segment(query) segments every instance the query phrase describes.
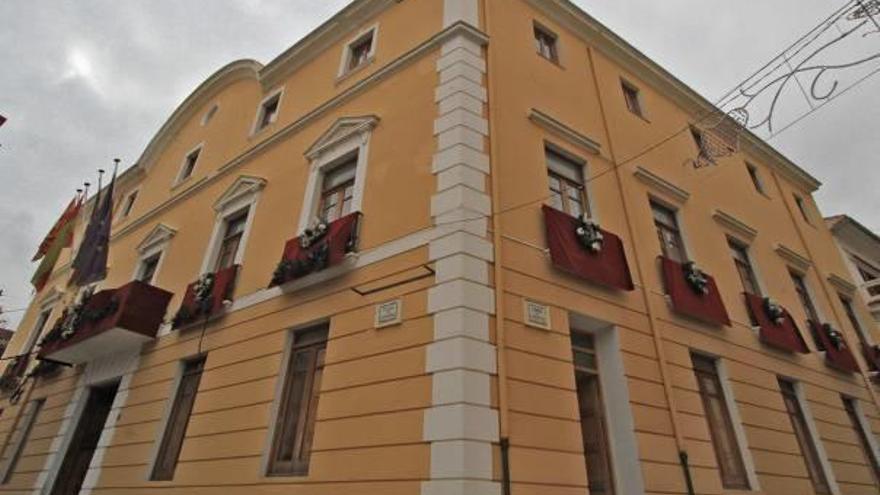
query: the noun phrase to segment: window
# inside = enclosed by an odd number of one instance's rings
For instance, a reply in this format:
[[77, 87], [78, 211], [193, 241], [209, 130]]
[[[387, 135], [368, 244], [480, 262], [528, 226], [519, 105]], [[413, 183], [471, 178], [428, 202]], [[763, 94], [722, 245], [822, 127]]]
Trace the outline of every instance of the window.
[[206, 360], [205, 355], [195, 359], [184, 362], [182, 373], [165, 429], [159, 448], [157, 457], [151, 475], [151, 480], [172, 480], [196, 396]]
[[365, 35], [348, 46], [348, 57], [345, 71], [349, 72], [369, 62], [373, 52], [374, 33], [372, 30]]
[[183, 181], [189, 178], [193, 173], [197, 163], [201, 151], [201, 147], [198, 147], [187, 155], [185, 159], [177, 181], [178, 183]]
[[804, 411], [794, 383], [784, 379], [778, 379], [784, 403], [803, 457], [810, 479], [817, 494], [827, 495], [831, 494], [830, 488], [826, 474], [820, 460], [819, 453], [812, 434], [809, 429]]
[[550, 196], [550, 204], [555, 208], [576, 217], [583, 215], [590, 216], [590, 212], [585, 189], [582, 171], [583, 166], [575, 161], [547, 148], [545, 153], [548, 169]]
[[286, 369], [286, 373], [275, 425], [268, 474], [272, 476], [295, 475], [306, 475], [308, 470], [325, 356], [328, 327], [327, 323], [317, 327], [296, 332]]
[[558, 63], [557, 36], [547, 29], [536, 24], [534, 27], [535, 46], [538, 54], [547, 59], [555, 63]]
[[246, 209], [231, 216], [225, 220], [225, 226], [222, 240], [220, 246], [215, 267], [215, 272], [234, 265], [243, 236], [248, 217], [249, 209]]
[[324, 175], [319, 212], [322, 219], [327, 222], [331, 222], [352, 212], [352, 203], [357, 162], [357, 156], [354, 156]]
[[717, 363], [713, 358], [697, 355], [691, 356], [701, 398], [705, 412], [724, 488], [749, 490], [750, 486], [739, 445], [736, 436], [732, 419], [717, 370]]
[[38, 316], [34, 326], [31, 332], [28, 336], [27, 342], [21, 353], [23, 355], [27, 355], [34, 351], [33, 350], [48, 322], [52, 312], [52, 308], [48, 308], [42, 310]]
[[871, 341], [864, 329], [856, 313], [851, 300], [839, 293], [839, 298], [844, 308], [850, 323], [858, 336], [860, 341], [864, 345], [871, 345]]
[[880, 484], [880, 461], [878, 461], [877, 454], [870, 439], [866, 424], [859, 411], [857, 401], [851, 397], [842, 396], [843, 403], [848, 416], [854, 430], [858, 438], [862, 452], [874, 478], [874, 482]]
[[708, 160], [714, 162], [714, 160], [707, 152], [705, 137], [703, 131], [694, 126], [690, 126], [690, 131], [698, 150], [699, 156]]
[[751, 263], [747, 248], [737, 242], [732, 240], [728, 240], [728, 244], [743, 287], [744, 292], [754, 295], [760, 296], [761, 292]]
[[806, 209], [806, 206], [804, 200], [801, 196], [795, 194], [793, 196], [796, 204], [803, 218], [808, 224], [812, 224], [812, 223]]
[[622, 81], [622, 88], [627, 108], [631, 113], [644, 118], [642, 107], [640, 90], [628, 82]]
[[260, 131], [276, 121], [280, 105], [281, 93], [280, 91], [266, 99], [261, 105], [258, 116], [257, 124], [255, 132]]
[[141, 261], [139, 272], [137, 279], [138, 280], [147, 284], [152, 284], [156, 273], [161, 256], [161, 252], [152, 255]]
[[138, 191], [135, 190], [128, 195], [125, 201], [122, 211], [122, 217], [124, 218], [128, 217], [132, 210], [138, 195]]
[[603, 396], [599, 378], [599, 366], [594, 337], [583, 332], [572, 331], [571, 336], [583, 445], [587, 467], [589, 491], [594, 495], [614, 495], [614, 484], [607, 426]]
[[28, 403], [15, 428], [9, 437], [0, 462], [0, 483], [4, 484], [8, 483], [24, 448], [27, 439], [35, 423], [38, 414], [44, 402], [44, 399], [38, 399]]
[[201, 121], [201, 125], [203, 126], [207, 125], [214, 116], [219, 109], [219, 104], [214, 104], [203, 116]]
[[684, 244], [678, 224], [676, 212], [669, 208], [652, 201], [650, 202], [656, 227], [663, 255], [677, 262], [682, 263], [687, 260], [684, 248]]
[[746, 166], [753, 185], [757, 192], [766, 195], [762, 180], [761, 179], [757, 167], [751, 164], [747, 163]]
[[[820, 319], [808, 290], [803, 276], [797, 273], [789, 272], [797, 294], [809, 321], [817, 325], [821, 324]], [[814, 344], [819, 351], [825, 351], [825, 347], [817, 334], [816, 336], [814, 325], [808, 324]]]

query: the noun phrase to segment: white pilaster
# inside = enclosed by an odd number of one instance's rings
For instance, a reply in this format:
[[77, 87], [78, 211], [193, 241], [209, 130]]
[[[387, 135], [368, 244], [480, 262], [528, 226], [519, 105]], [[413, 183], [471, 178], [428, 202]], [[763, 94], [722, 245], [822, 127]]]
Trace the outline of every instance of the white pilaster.
[[[430, 200], [435, 225], [443, 225], [448, 234], [429, 243], [429, 256], [436, 269], [435, 285], [428, 292], [428, 311], [434, 315], [434, 340], [426, 349], [426, 372], [432, 375], [432, 407], [425, 412], [423, 438], [431, 444], [430, 480], [422, 483], [422, 495], [500, 495], [500, 484], [493, 481], [493, 444], [499, 441], [498, 411], [491, 407], [490, 384], [496, 369], [496, 348], [490, 341], [490, 317], [495, 311], [495, 292], [489, 285], [489, 267], [493, 259], [493, 246], [488, 230], [492, 200], [486, 192], [490, 163], [486, 150], [489, 127], [484, 108], [487, 96], [484, 84], [486, 65], [481, 43], [467, 36], [460, 36], [445, 42], [437, 64], [438, 84], [435, 96], [439, 111], [433, 127], [439, 143], [431, 167], [437, 181], [437, 191]], [[460, 21], [478, 26], [477, 0], [445, 0], [444, 22], [447, 26]]]

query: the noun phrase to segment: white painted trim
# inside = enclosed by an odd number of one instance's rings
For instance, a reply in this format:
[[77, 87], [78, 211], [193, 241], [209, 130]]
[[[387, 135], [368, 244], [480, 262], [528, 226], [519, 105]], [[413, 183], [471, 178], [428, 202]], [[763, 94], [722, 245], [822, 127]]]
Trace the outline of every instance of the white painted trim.
[[[280, 86], [271, 91], [259, 102], [249, 135], [250, 139], [255, 136], [265, 129], [270, 127], [277, 121], [280, 114], [282, 103], [284, 98], [285, 86]], [[265, 108], [265, 105], [277, 96], [278, 98], [277, 110], [271, 121], [265, 127], [259, 127], [260, 122], [263, 120]]]
[[[205, 142], [201, 142], [185, 153], [183, 158], [180, 164], [179, 169], [171, 188], [173, 190], [193, 177], [201, 159], [205, 144]], [[193, 165], [193, 169], [188, 176], [183, 177], [184, 172], [189, 159], [194, 153], [199, 153]]]
[[150, 454], [148, 468], [145, 474], [144, 481], [153, 482], [152, 475], [156, 463], [158, 459], [159, 452], [162, 442], [167, 430], [172, 410], [173, 410], [187, 361], [197, 359], [200, 355], [194, 355], [177, 361], [176, 371], [163, 412], [162, 417], [159, 422], [159, 427], [156, 432]]
[[140, 254], [136, 263], [134, 271], [131, 280], [139, 280], [143, 275], [143, 271], [145, 267], [145, 262], [150, 258], [158, 254], [158, 260], [155, 270], [151, 279], [143, 282], [154, 286], [157, 279], [166, 256], [165, 257], [166, 244], [156, 246], [151, 249]]
[[553, 133], [582, 148], [595, 155], [600, 155], [601, 145], [596, 141], [554, 118], [546, 113], [532, 107], [528, 116], [529, 120], [545, 130]]
[[118, 206], [119, 209], [116, 213], [115, 217], [115, 221], [119, 222], [126, 219], [130, 216], [130, 211], [126, 214], [126, 209], [128, 204], [131, 199], [133, 195], [134, 197], [131, 208], [133, 209], [135, 204], [137, 203], [137, 196], [139, 193], [140, 189], [139, 187], [130, 191], [122, 197], [124, 198]]
[[[377, 49], [379, 28], [379, 24], [377, 23], [360, 31], [345, 44], [342, 51], [340, 63], [337, 75], [337, 81], [344, 79], [345, 77], [354, 73], [373, 63]], [[352, 46], [364, 40], [367, 36], [372, 36], [371, 45], [368, 55], [367, 60], [363, 63], [351, 69], [348, 69], [352, 56]]]
[[808, 405], [801, 381], [792, 380], [794, 387], [796, 397], [800, 405], [811, 440], [816, 449], [820, 463], [825, 475], [831, 491], [833, 495], [840, 495], [841, 493], [821, 438]]
[[736, 235], [744, 244], [748, 245], [754, 240], [757, 235], [757, 230], [751, 227], [744, 222], [740, 220], [733, 215], [726, 212], [720, 209], [714, 209], [713, 217], [720, 225]]
[[139, 280], [143, 274], [144, 262], [158, 253], [159, 259], [155, 270], [152, 279], [146, 283], [154, 284], [157, 279], [166, 257], [165, 253], [171, 241], [176, 234], [176, 230], [159, 223], [137, 247], [138, 257], [132, 276], [132, 280]]
[[[324, 175], [353, 154], [357, 154], [354, 189], [352, 200], [352, 212], [361, 212], [366, 182], [369, 159], [369, 146], [373, 128], [378, 124], [378, 117], [370, 117], [338, 120], [307, 152], [307, 158], [311, 160], [304, 199], [300, 211], [299, 224], [295, 235], [301, 235], [305, 229], [309, 227], [317, 217]], [[333, 136], [333, 132], [342, 129], [349, 121], [355, 126], [337, 137]]]
[[681, 204], [687, 201], [690, 197], [690, 193], [678, 186], [649, 170], [641, 166], [637, 166], [634, 172], [635, 177], [655, 191], [662, 193], [664, 197], [668, 197]]
[[443, 13], [443, 24], [444, 28], [454, 25], [455, 23], [462, 22], [475, 26], [479, 26], [479, 8], [477, 0], [444, 0]]
[[[868, 444], [872, 451], [868, 454], [873, 456], [876, 462], [880, 463], [880, 446], [868, 420], [864, 414], [862, 407], [861, 401], [853, 397], [848, 397], [853, 403], [857, 419], [862, 429], [866, 434]], [[872, 469], [869, 465], [867, 469]]]
[[828, 282], [834, 286], [834, 288], [842, 294], [851, 298], [856, 295], [857, 286], [843, 277], [833, 273], [827, 276]]
[[742, 419], [740, 415], [730, 382], [730, 377], [724, 360], [719, 357], [715, 357], [715, 364], [722, 390], [722, 395], [729, 413], [733, 428], [736, 441], [738, 445], [751, 491], [761, 491], [759, 479], [756, 470], [754, 461], [748, 443]]
[[612, 470], [616, 493], [637, 495], [645, 493], [643, 476], [631, 407], [628, 384], [622, 359], [618, 328], [592, 318], [570, 313], [569, 318], [571, 328], [594, 335], [599, 365], [599, 378], [602, 391], [608, 434], [610, 438], [609, 447], [612, 458]]
[[797, 270], [803, 273], [807, 272], [813, 263], [806, 257], [798, 253], [792, 249], [780, 243], [777, 243], [774, 249], [778, 255], [784, 259], [787, 263], [791, 265]]
[[[256, 210], [262, 190], [266, 184], [266, 180], [252, 177], [240, 177], [221, 197], [221, 198], [214, 206], [216, 213], [214, 225], [211, 237], [203, 259], [199, 274], [204, 274], [210, 272], [215, 264], [226, 223], [229, 218], [247, 208], [248, 214], [241, 240], [234, 260], [234, 264], [241, 264], [243, 259], [253, 224]], [[244, 190], [235, 194], [230, 194], [236, 191], [240, 191], [242, 183], [249, 186]]]

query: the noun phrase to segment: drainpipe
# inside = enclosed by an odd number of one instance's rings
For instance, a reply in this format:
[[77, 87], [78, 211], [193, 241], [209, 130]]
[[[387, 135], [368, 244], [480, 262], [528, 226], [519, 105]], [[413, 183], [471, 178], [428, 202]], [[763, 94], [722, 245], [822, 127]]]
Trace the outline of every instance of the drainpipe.
[[496, 136], [497, 127], [493, 116], [492, 105], [495, 100], [496, 88], [493, 76], [494, 59], [492, 52], [494, 47], [491, 41], [491, 29], [489, 0], [482, 0], [482, 10], [485, 32], [490, 39], [486, 47], [487, 70], [486, 74], [487, 94], [488, 95], [486, 109], [489, 126], [490, 164], [490, 178], [492, 213], [491, 217], [492, 223], [495, 299], [495, 318], [498, 388], [498, 404], [500, 447], [502, 470], [502, 490], [504, 495], [510, 495], [511, 491], [509, 456], [509, 399], [508, 394], [505, 329], [504, 290], [504, 276], [502, 243], [501, 210], [499, 192], [499, 185], [497, 165], [498, 148]]
[[641, 241], [635, 228], [626, 198], [630, 197], [625, 190], [620, 167], [615, 156], [613, 141], [609, 126], [599, 83], [592, 46], [587, 46], [587, 52], [594, 85], [597, 92], [600, 114], [608, 141], [608, 146], [610, 161], [615, 173], [616, 182], [621, 201], [622, 210], [632, 244], [636, 270], [643, 299], [645, 303], [647, 315], [660, 368], [660, 375], [669, 411], [675, 443], [687, 486], [689, 495], [694, 494], [686, 446], [680, 428], [677, 411], [664, 348], [664, 339], [662, 330], [658, 324], [653, 305], [652, 295], [648, 287], [638, 246], [651, 245]]

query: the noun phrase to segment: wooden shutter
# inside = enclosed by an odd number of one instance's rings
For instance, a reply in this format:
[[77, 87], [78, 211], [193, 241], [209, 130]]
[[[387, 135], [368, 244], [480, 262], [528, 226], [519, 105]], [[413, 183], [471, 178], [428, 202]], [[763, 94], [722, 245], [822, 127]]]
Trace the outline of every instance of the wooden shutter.
[[713, 359], [702, 356], [692, 355], [693, 365], [711, 436], [713, 445], [721, 475], [722, 484], [725, 488], [746, 490], [750, 489], [740, 448], [735, 435], [733, 423], [718, 374], [716, 363]]
[[308, 471], [312, 443], [314, 435], [321, 380], [324, 364], [328, 328], [326, 324], [296, 333], [288, 364], [283, 391], [276, 422], [268, 474], [272, 476], [305, 475]]
[[41, 399], [29, 402], [10, 437], [3, 453], [2, 464], [0, 464], [0, 483], [8, 483], [23, 449], [38, 414], [45, 400]]
[[152, 480], [172, 480], [174, 474], [197, 392], [204, 366], [207, 357], [203, 356], [185, 363], [181, 379], [175, 397], [174, 402], [158, 452], [151, 477]]
[[780, 379], [779, 383], [784, 403], [788, 414], [814, 489], [817, 494], [826, 495], [831, 493], [824, 470], [819, 459], [819, 454], [806, 422], [806, 419], [793, 383]]

